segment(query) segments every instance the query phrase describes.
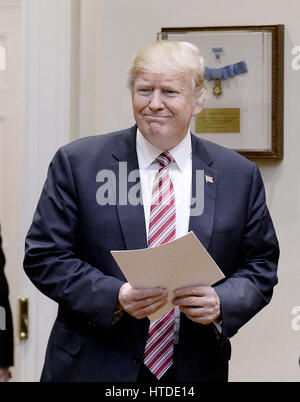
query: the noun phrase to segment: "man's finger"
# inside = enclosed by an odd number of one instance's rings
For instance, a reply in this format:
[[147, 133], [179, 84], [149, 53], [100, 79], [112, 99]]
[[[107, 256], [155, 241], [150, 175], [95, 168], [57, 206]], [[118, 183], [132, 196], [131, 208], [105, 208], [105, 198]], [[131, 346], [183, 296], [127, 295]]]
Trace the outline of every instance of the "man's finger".
[[167, 297], [168, 292], [167, 291], [167, 290], [162, 288], [156, 287], [158, 288], [132, 288], [133, 290], [133, 295], [132, 300], [138, 301], [139, 300], [143, 300], [148, 298], [157, 297]]
[[129, 283], [125, 283], [120, 289], [118, 298], [121, 305], [122, 305], [131, 301], [136, 301], [145, 299], [151, 297], [157, 297], [162, 296], [160, 297], [166, 296], [168, 292], [164, 289], [160, 288], [145, 288], [141, 289], [141, 288], [137, 289], [132, 287]]
[[209, 309], [205, 307], [196, 307], [180, 306], [180, 310], [188, 316], [195, 317], [203, 317], [211, 313], [210, 309]]
[[206, 303], [204, 297], [199, 297], [189, 296], [187, 297], [178, 297], [174, 299], [172, 301], [175, 306], [185, 306], [200, 307], [205, 305]]
[[144, 318], [154, 313], [158, 310], [163, 307], [167, 304], [168, 300], [164, 300], [162, 301], [158, 301], [148, 306], [138, 310], [131, 314], [134, 316], [134, 317], [139, 319]]
[[154, 297], [150, 297], [135, 301], [134, 302], [135, 307], [136, 305], [136, 309], [142, 309], [152, 305], [152, 304], [157, 303], [161, 303], [168, 299], [167, 298], [167, 296], [163, 295], [165, 294]]
[[191, 287], [186, 287], [180, 288], [175, 290], [174, 293], [176, 297], [196, 296], [206, 296], [209, 291], [211, 287], [205, 286], [200, 286], [194, 287], [196, 286], [189, 286]]

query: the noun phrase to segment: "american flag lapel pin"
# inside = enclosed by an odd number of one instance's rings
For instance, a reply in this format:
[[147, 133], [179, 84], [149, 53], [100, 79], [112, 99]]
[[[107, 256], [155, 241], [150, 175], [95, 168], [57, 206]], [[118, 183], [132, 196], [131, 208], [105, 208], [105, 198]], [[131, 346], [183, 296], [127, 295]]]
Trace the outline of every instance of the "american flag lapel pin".
[[206, 183], [213, 183], [214, 182], [212, 177], [207, 175], [205, 175], [205, 179]]

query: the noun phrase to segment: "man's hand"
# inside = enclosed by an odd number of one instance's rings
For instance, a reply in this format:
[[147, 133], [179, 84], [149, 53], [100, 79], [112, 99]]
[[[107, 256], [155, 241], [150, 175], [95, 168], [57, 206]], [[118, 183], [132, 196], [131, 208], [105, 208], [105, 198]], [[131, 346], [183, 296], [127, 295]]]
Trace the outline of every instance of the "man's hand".
[[166, 304], [168, 300], [168, 293], [166, 289], [158, 288], [133, 288], [129, 283], [125, 283], [120, 289], [118, 298], [120, 307], [129, 314], [138, 319], [144, 318], [151, 314], [155, 312]]
[[10, 376], [9, 367], [0, 367], [0, 382], [8, 382], [10, 378]]
[[219, 298], [214, 289], [210, 286], [196, 286], [198, 287], [191, 286], [174, 290], [175, 298], [173, 299], [173, 303], [175, 306], [179, 306], [180, 310], [190, 319], [195, 322], [203, 324], [209, 324], [219, 318], [221, 313], [220, 306], [220, 302]]

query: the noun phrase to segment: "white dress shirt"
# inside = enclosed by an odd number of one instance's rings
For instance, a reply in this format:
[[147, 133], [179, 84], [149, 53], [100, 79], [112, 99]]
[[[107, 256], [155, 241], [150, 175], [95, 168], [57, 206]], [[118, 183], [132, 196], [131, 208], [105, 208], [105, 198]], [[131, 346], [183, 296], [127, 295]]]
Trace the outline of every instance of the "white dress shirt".
[[[189, 130], [183, 140], [168, 152], [172, 155], [174, 159], [169, 166], [169, 175], [174, 187], [176, 214], [176, 239], [188, 233], [189, 226], [192, 183], [192, 157], [191, 134]], [[155, 160], [163, 151], [156, 148], [144, 138], [137, 128], [136, 149], [140, 173], [141, 190], [145, 219], [145, 225], [148, 239], [152, 190], [155, 176], [161, 165]], [[175, 306], [175, 326], [174, 330], [175, 336], [175, 344], [177, 344], [179, 339], [180, 317], [179, 307]], [[222, 333], [221, 323], [221, 319], [213, 322], [218, 332]], [[118, 320], [122, 314], [122, 310], [118, 310], [115, 313], [114, 323]], [[174, 295], [171, 294], [168, 296], [173, 299]]]
[[[192, 158], [191, 135], [189, 131], [181, 142], [168, 151], [174, 159], [169, 166], [169, 175], [174, 187], [176, 214], [176, 239], [188, 233], [190, 213], [191, 192], [192, 170]], [[137, 128], [136, 148], [140, 173], [142, 199], [143, 201], [146, 229], [148, 238], [150, 215], [152, 193], [152, 189], [156, 173], [157, 173], [161, 165], [155, 160], [163, 151], [156, 148], [144, 138]], [[178, 306], [175, 309], [175, 343], [178, 343], [178, 338], [180, 322], [180, 312]], [[173, 298], [173, 294], [168, 297]]]

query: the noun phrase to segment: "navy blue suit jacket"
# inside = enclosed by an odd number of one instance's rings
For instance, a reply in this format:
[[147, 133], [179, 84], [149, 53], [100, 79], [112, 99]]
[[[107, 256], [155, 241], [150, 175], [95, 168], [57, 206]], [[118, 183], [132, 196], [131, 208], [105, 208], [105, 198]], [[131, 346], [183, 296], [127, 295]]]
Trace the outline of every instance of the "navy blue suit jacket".
[[[96, 181], [98, 172], [107, 169], [119, 176], [119, 162], [127, 162], [128, 172], [138, 169], [136, 150], [136, 126], [129, 129], [109, 134], [80, 139], [59, 149], [50, 165], [47, 179], [26, 239], [25, 270], [32, 281], [41, 291], [59, 304], [58, 316], [51, 333], [42, 376], [42, 381], [136, 381], [143, 356], [149, 324], [148, 318], [138, 320], [125, 313], [117, 323], [112, 324], [120, 287], [126, 280], [110, 253], [110, 250], [146, 248], [147, 244], [143, 205], [99, 205], [95, 197], [101, 184]], [[203, 170], [206, 175], [213, 178], [213, 183], [207, 182], [204, 189], [204, 212], [199, 216], [190, 216], [189, 230], [194, 232], [224, 273], [227, 278], [214, 286], [221, 302], [223, 334], [219, 336], [213, 325], [202, 325], [194, 323], [181, 314], [178, 354], [177, 375], [178, 381], [223, 381], [230, 354], [230, 337], [270, 301], [274, 285], [278, 282], [276, 274], [279, 251], [276, 236], [266, 204], [263, 183], [257, 166], [234, 152], [192, 135], [192, 184], [194, 196], [196, 185], [196, 170]], [[128, 183], [129, 189], [137, 183]], [[118, 201], [118, 185], [115, 196]]]

